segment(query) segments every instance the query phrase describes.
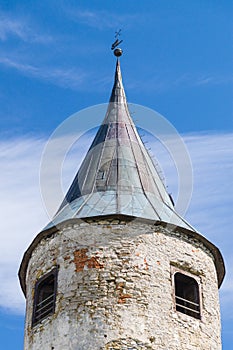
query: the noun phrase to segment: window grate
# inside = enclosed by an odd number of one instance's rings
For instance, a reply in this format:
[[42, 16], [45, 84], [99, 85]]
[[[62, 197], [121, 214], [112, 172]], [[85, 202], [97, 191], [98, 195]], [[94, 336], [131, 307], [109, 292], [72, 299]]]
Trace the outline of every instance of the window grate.
[[199, 286], [196, 280], [193, 278], [178, 272], [179, 273], [176, 273], [174, 277], [175, 283], [175, 300], [176, 310], [180, 312], [196, 318], [200, 319], [201, 314], [200, 313], [200, 305]]
[[32, 326], [33, 326], [49, 315], [53, 313], [54, 313], [55, 309], [56, 295], [57, 285], [57, 267], [37, 281], [36, 285], [35, 286], [35, 292], [33, 312], [32, 322]]

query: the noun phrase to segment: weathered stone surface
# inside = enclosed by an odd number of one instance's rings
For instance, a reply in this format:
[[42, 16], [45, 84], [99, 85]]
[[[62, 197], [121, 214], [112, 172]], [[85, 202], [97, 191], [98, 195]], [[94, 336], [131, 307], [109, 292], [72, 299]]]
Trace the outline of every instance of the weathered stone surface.
[[[221, 350], [220, 331], [220, 323], [217, 278], [214, 262], [210, 252], [199, 242], [178, 231], [172, 232], [166, 228], [136, 221], [126, 222], [106, 220], [100, 222], [80, 223], [63, 227], [60, 232], [40, 242], [33, 252], [27, 271], [27, 307], [25, 341], [25, 350], [119, 350], [217, 350]], [[189, 316], [175, 311], [172, 278], [175, 269], [179, 269], [198, 278], [201, 290], [201, 320]], [[32, 318], [34, 287], [37, 279], [52, 269], [56, 264], [58, 268], [58, 286], [55, 313], [31, 328]]]
[[139, 350], [137, 349], [144, 350], [151, 350], [153, 349], [151, 345], [142, 343], [141, 341], [136, 340], [129, 338], [130, 339], [125, 339], [115, 340], [110, 342], [104, 346], [101, 350]]

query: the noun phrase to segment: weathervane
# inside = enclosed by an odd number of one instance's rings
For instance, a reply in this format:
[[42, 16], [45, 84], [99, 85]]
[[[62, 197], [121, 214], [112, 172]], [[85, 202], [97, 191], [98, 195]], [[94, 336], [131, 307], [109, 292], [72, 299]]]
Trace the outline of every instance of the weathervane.
[[118, 46], [124, 41], [118, 39], [121, 34], [121, 29], [119, 29], [119, 30], [115, 32], [115, 39], [116, 39], [114, 43], [112, 44], [111, 49], [112, 50], [114, 50], [114, 54], [116, 57], [120, 57], [121, 56], [123, 52], [122, 49], [118, 48]]

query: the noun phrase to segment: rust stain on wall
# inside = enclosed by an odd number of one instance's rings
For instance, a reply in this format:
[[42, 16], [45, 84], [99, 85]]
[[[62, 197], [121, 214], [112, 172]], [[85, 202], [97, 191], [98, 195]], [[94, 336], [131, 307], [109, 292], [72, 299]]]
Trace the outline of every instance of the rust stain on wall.
[[147, 261], [145, 257], [144, 259], [145, 269], [148, 270], [149, 268], [148, 262]]
[[128, 298], [132, 298], [132, 295], [130, 294], [121, 294], [119, 297], [118, 302], [119, 304], [123, 304], [126, 303], [126, 299]]
[[96, 258], [98, 257], [94, 257], [90, 258], [88, 261], [87, 259], [87, 264], [88, 268], [95, 268], [100, 269], [98, 268], [103, 268], [103, 265], [99, 263], [98, 259]]
[[89, 258], [87, 254], [88, 250], [87, 248], [81, 248], [83, 249], [76, 250], [74, 253], [74, 261], [76, 268], [76, 272], [79, 272], [83, 270], [86, 265], [89, 268], [96, 268], [98, 269], [103, 268], [103, 265], [99, 263], [98, 259], [97, 257], [93, 257]]
[[126, 299], [131, 298], [132, 298], [132, 295], [128, 293], [124, 293], [125, 282], [121, 282], [116, 285], [116, 288], [119, 294], [117, 303], [122, 304], [126, 303]]

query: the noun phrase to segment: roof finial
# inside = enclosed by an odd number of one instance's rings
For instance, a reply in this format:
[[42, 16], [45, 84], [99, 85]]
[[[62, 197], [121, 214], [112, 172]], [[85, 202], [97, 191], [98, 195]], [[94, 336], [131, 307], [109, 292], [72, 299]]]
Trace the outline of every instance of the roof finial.
[[116, 57], [120, 57], [121, 56], [123, 52], [122, 49], [118, 48], [119, 44], [120, 44], [124, 41], [123, 40], [119, 40], [118, 38], [121, 34], [121, 29], [119, 29], [119, 30], [115, 32], [115, 39], [116, 39], [114, 43], [112, 45], [111, 50], [114, 50], [114, 54]]

